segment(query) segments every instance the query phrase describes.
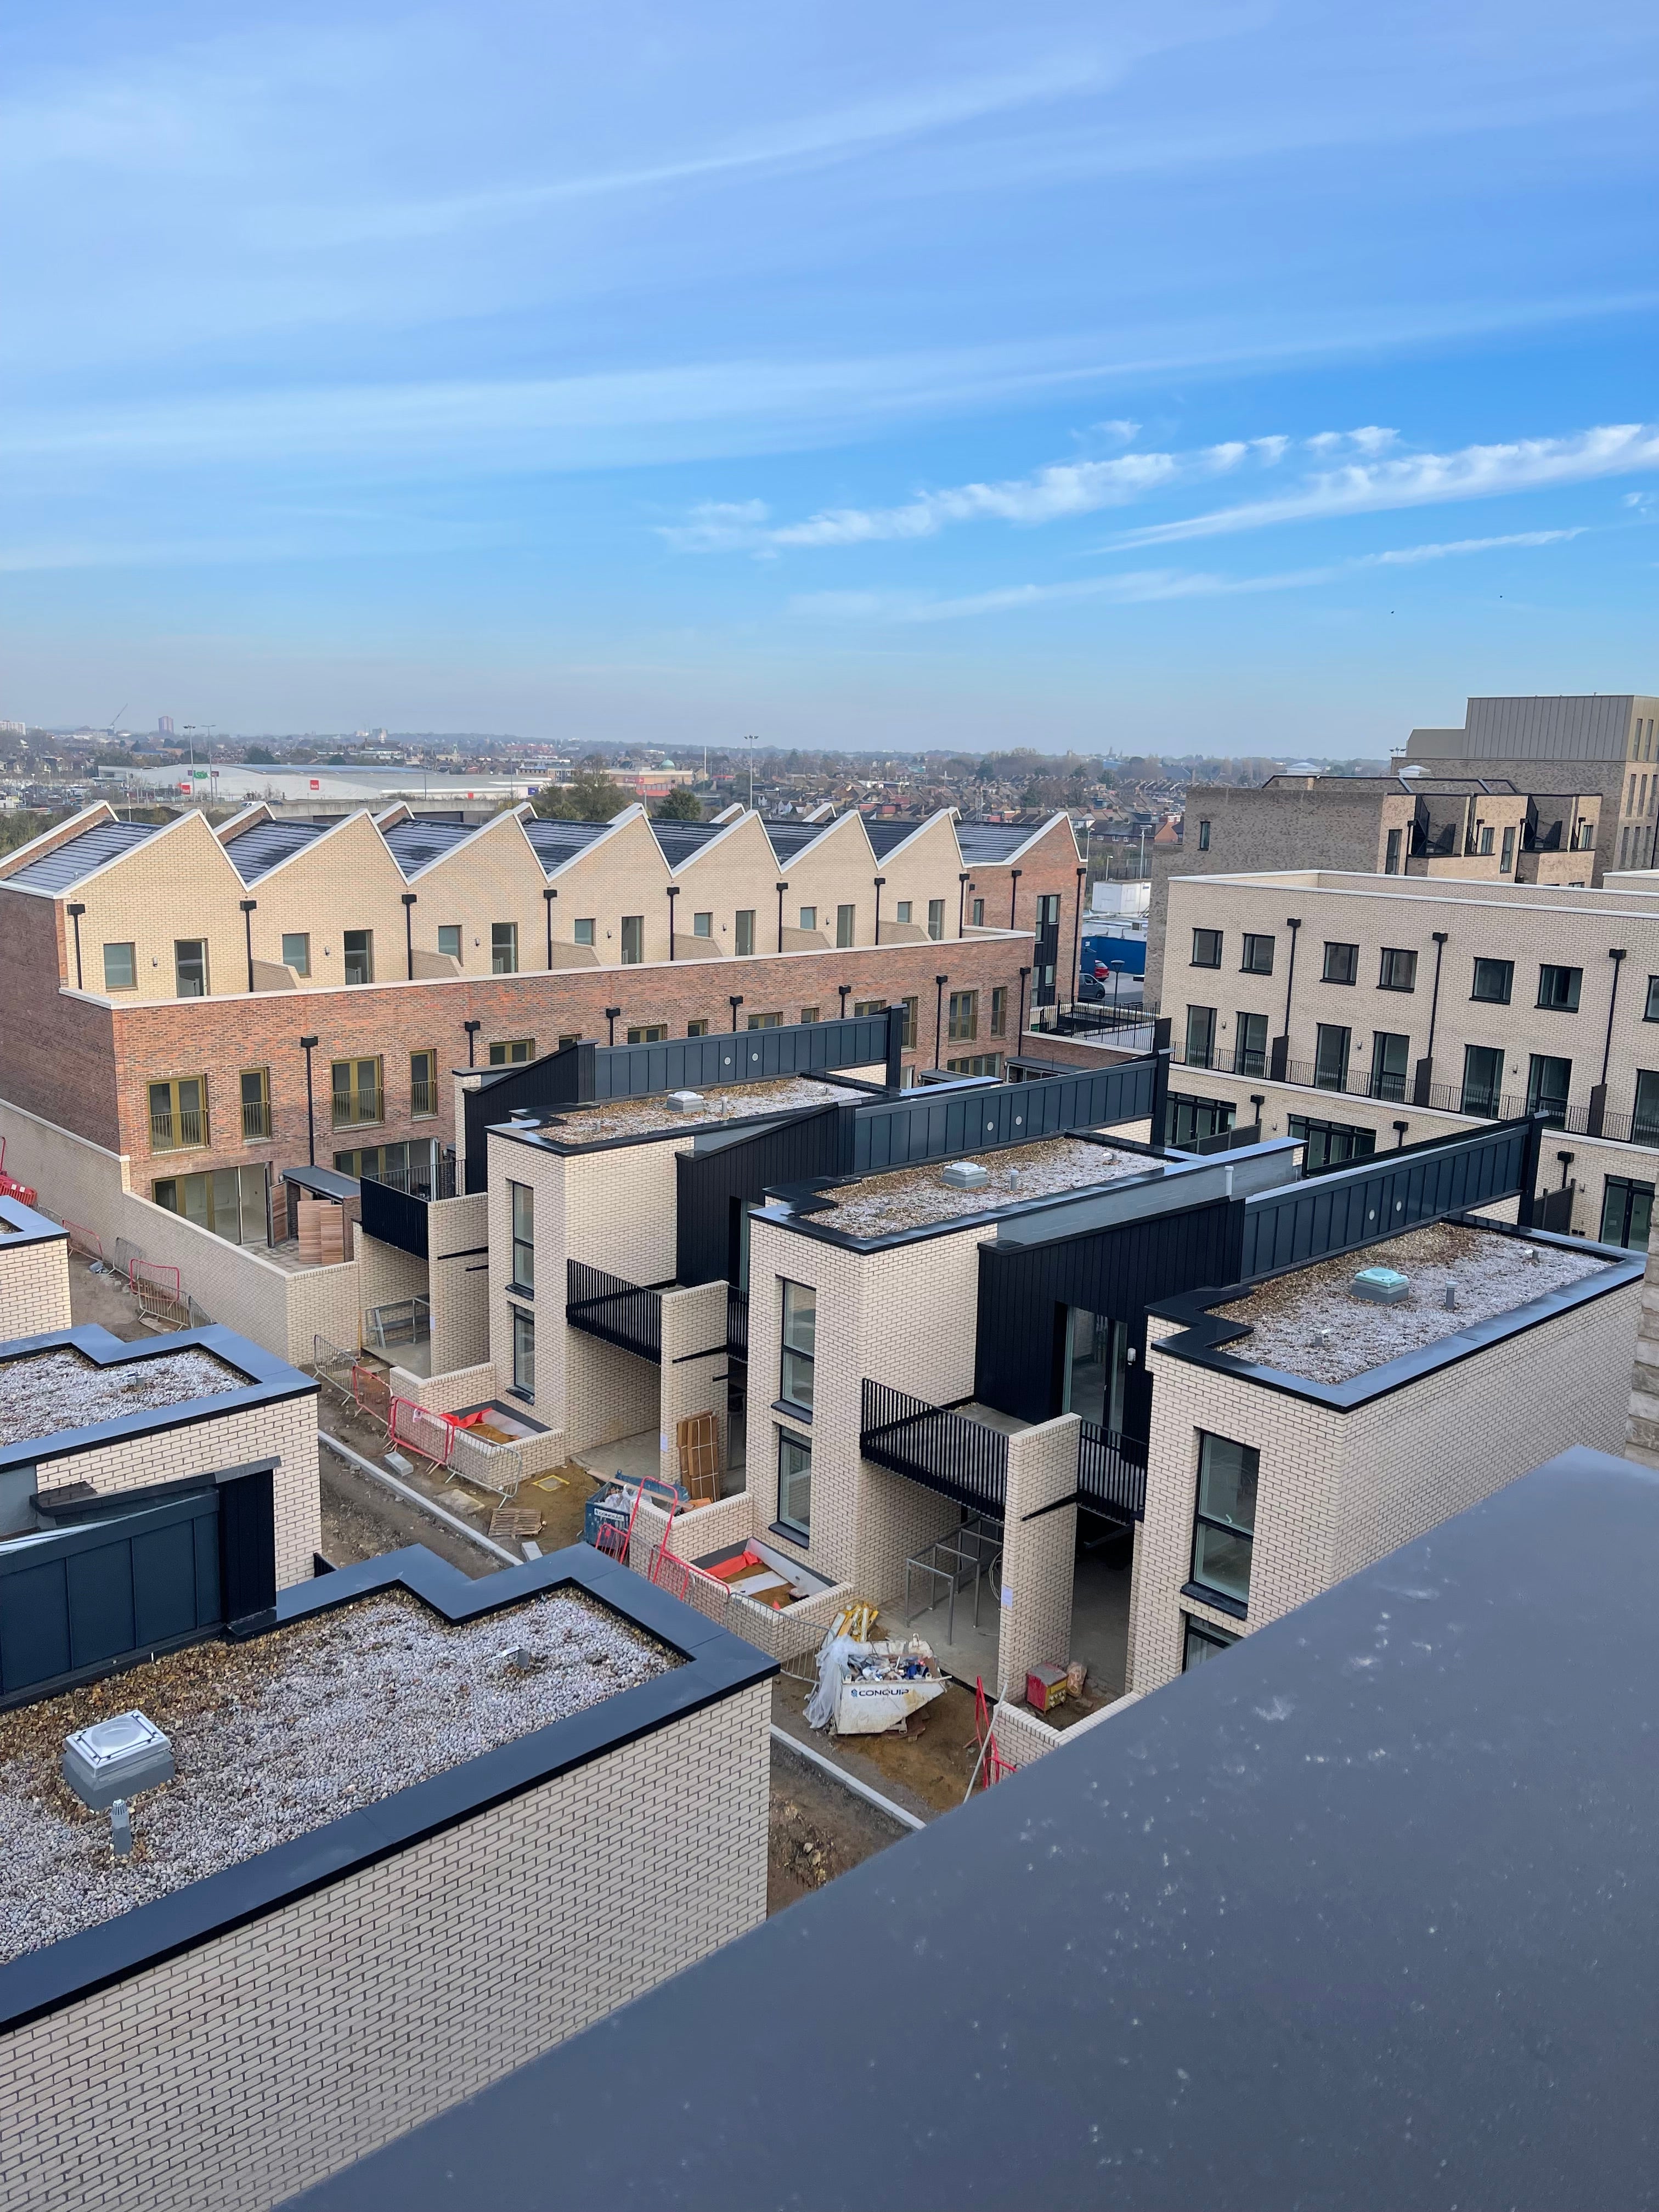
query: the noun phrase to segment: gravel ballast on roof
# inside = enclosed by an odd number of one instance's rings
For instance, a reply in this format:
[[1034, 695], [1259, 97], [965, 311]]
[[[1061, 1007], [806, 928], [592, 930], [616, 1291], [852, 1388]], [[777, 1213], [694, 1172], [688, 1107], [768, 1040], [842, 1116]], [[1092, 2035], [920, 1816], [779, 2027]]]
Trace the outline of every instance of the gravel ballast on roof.
[[[1603, 1271], [1611, 1264], [1606, 1258], [1462, 1224], [1441, 1222], [1266, 1282], [1248, 1297], [1213, 1309], [1218, 1316], [1250, 1324], [1252, 1335], [1220, 1349], [1237, 1358], [1330, 1385], [1349, 1381], [1409, 1352], [1436, 1343], [1480, 1321], [1492, 1318]], [[1410, 1279], [1407, 1297], [1394, 1306], [1355, 1297], [1349, 1285], [1360, 1269], [1377, 1266], [1395, 1269]], [[1448, 1283], [1455, 1285], [1458, 1305], [1448, 1310], [1443, 1298]], [[1328, 1346], [1317, 1341], [1320, 1329], [1329, 1331]]]
[[1129, 1153], [1109, 1146], [1067, 1137], [1037, 1141], [973, 1161], [987, 1169], [990, 1182], [976, 1189], [957, 1188], [942, 1182], [942, 1164], [877, 1174], [827, 1193], [834, 1209], [807, 1217], [853, 1237], [870, 1237], [935, 1224], [1158, 1170], [1161, 1163], [1146, 1154]]
[[[229, 1867], [679, 1666], [678, 1656], [587, 1596], [560, 1590], [457, 1626], [404, 1594], [362, 1599], [245, 1644], [204, 1643], [45, 1702], [0, 1714], [0, 1961], [58, 1941]], [[172, 1739], [177, 1778], [133, 1798], [134, 1855], [125, 1864], [112, 1858], [108, 1815], [83, 1807], [58, 1771], [67, 1735], [136, 1707]], [[524, 1671], [501, 1656], [514, 1646], [531, 1655]]]
[[574, 1146], [675, 1128], [699, 1130], [727, 1121], [836, 1103], [855, 1103], [865, 1094], [830, 1082], [807, 1077], [794, 1077], [710, 1087], [702, 1095], [706, 1105], [688, 1114], [671, 1109], [663, 1096], [560, 1109], [538, 1125], [538, 1131], [556, 1144]]
[[0, 1363], [0, 1443], [7, 1443], [50, 1436], [248, 1387], [249, 1377], [213, 1355], [197, 1349], [125, 1360], [105, 1368], [70, 1346]]

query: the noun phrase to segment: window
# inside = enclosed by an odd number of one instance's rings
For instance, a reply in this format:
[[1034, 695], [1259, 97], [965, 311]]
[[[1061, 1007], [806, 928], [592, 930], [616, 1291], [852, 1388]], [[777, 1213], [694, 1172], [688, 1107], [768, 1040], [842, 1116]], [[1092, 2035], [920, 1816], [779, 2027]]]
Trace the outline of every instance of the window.
[[581, 1032], [562, 1033], [558, 1036], [556, 1048], [561, 1051], [581, 1042]]
[[811, 1474], [811, 1448], [810, 1441], [779, 1431], [778, 1516], [781, 1525], [805, 1539], [810, 1536]]
[[311, 974], [310, 940], [308, 933], [284, 933], [281, 939], [283, 963], [291, 969], [297, 975], [308, 977]]
[[1512, 825], [1504, 829], [1500, 861], [1500, 873], [1509, 874], [1513, 871], [1516, 842], [1516, 830]]
[[1211, 822], [1207, 819], [1200, 819], [1198, 825], [1198, 849], [1201, 852], [1206, 852], [1210, 849], [1211, 836]]
[[983, 897], [976, 897], [971, 902], [970, 911], [970, 925], [976, 928], [984, 927], [985, 918], [985, 901]]
[[627, 1041], [629, 1044], [651, 1044], [665, 1041], [667, 1033], [666, 1023], [631, 1024], [627, 1030]]
[[1128, 1331], [1125, 1324], [1080, 1305], [1067, 1306], [1064, 1327], [1060, 1411], [1078, 1414], [1082, 1420], [1109, 1431], [1122, 1432]]
[[1327, 941], [1324, 947], [1323, 981], [1345, 985], [1357, 984], [1358, 948], [1357, 945]]
[[820, 1010], [817, 1005], [801, 1007], [799, 1016], [800, 1023], [804, 1025], [814, 1024], [819, 1021]]
[[1653, 975], [1648, 979], [1646, 1000], [1644, 1018], [1648, 1021], [1659, 1021], [1659, 975]]
[[1512, 998], [1513, 962], [1490, 958], [1475, 958], [1471, 1000], [1482, 1003], [1508, 1005]]
[[1659, 1073], [1643, 1070], [1637, 1073], [1632, 1142], [1650, 1146], [1659, 1142]]
[[205, 939], [175, 940], [176, 995], [181, 998], [206, 996], [208, 987], [207, 945]]
[[1265, 1073], [1267, 1062], [1268, 1017], [1261, 1013], [1241, 1013], [1237, 1018], [1234, 1073], [1249, 1076], [1261, 1076]]
[[1304, 1173], [1310, 1176], [1375, 1154], [1376, 1133], [1370, 1129], [1293, 1115], [1287, 1116], [1287, 1134], [1304, 1145]]
[[1317, 1026], [1314, 1081], [1316, 1087], [1341, 1091], [1346, 1088], [1352, 1032], [1347, 1027], [1322, 1024]]
[[1405, 1100], [1411, 1040], [1407, 1034], [1377, 1032], [1374, 1033], [1370, 1086], [1371, 1097], [1400, 1103]]
[[784, 1401], [809, 1413], [813, 1407], [816, 1314], [816, 1291], [811, 1287], [780, 1279], [782, 1294], [782, 1323], [780, 1395]]
[[1213, 1061], [1217, 1014], [1213, 1006], [1188, 1006], [1187, 1015], [1184, 1060], [1186, 1066], [1209, 1068]]
[[941, 899], [931, 899], [928, 902], [927, 933], [930, 939], [936, 941], [942, 940], [944, 933], [945, 902]]
[[1504, 1056], [1503, 1048], [1470, 1045], [1466, 1047], [1460, 1110], [1466, 1114], [1495, 1117], [1498, 1113], [1504, 1070]]
[[1238, 1637], [1210, 1624], [1202, 1622], [1189, 1615], [1182, 1615], [1184, 1624], [1182, 1672], [1191, 1671], [1197, 1666], [1218, 1656], [1240, 1640]]
[[687, 1037], [708, 1036], [710, 1032], [710, 1024], [708, 1018], [688, 1020], [686, 1032]]
[[1540, 1009], [1576, 1012], [1579, 1009], [1582, 972], [1580, 968], [1540, 964], [1537, 1005]]
[[1243, 941], [1242, 972], [1261, 975], [1271, 975], [1273, 969], [1274, 939], [1272, 935], [1245, 933]]
[[373, 932], [366, 930], [346, 931], [343, 934], [343, 955], [344, 981], [349, 985], [368, 985], [374, 981], [373, 947]]
[[435, 1050], [425, 1049], [411, 1052], [410, 1058], [410, 1118], [434, 1117], [438, 1112], [438, 1103]]
[[860, 1018], [882, 1014], [887, 1011], [888, 1001], [878, 999], [855, 1001], [853, 1009], [854, 1015]]
[[911, 901], [902, 901], [897, 902], [896, 909], [896, 919], [898, 923], [908, 924], [911, 923], [913, 907]]
[[239, 1079], [242, 1135], [245, 1142], [262, 1141], [270, 1138], [271, 1130], [268, 1068], [259, 1067], [241, 1071]]
[[1418, 961], [1416, 951], [1384, 947], [1382, 951], [1378, 988], [1388, 990], [1410, 992], [1414, 990]]
[[1480, 825], [1478, 850], [1480, 856], [1490, 856], [1493, 850], [1493, 831], [1491, 826]]
[[106, 991], [136, 989], [136, 948], [133, 942], [106, 944], [103, 949], [104, 981]]
[[205, 1148], [210, 1140], [206, 1079], [199, 1077], [150, 1082], [148, 1085], [151, 1150], [156, 1152]]
[[1169, 1096], [1170, 1118], [1169, 1142], [1177, 1149], [1190, 1149], [1206, 1139], [1231, 1132], [1235, 1125], [1237, 1109], [1231, 1102], [1208, 1099], [1171, 1092]]
[[951, 1042], [969, 1042], [976, 1039], [978, 1032], [977, 1020], [978, 993], [974, 991], [951, 993], [949, 1000], [948, 1036]]
[[1401, 829], [1394, 828], [1388, 830], [1386, 842], [1385, 874], [1395, 875], [1400, 874], [1402, 840], [1402, 834]]
[[990, 1053], [950, 1059], [945, 1064], [950, 1073], [965, 1076], [997, 1076], [1000, 1072], [1000, 1054]]
[[514, 922], [498, 922], [491, 925], [491, 972], [496, 974], [511, 974], [518, 972], [519, 960], [518, 925]]
[[814, 932], [817, 929], [816, 906], [802, 906], [799, 911], [799, 927], [802, 931]]
[[535, 1057], [533, 1038], [520, 1038], [492, 1042], [488, 1047], [488, 1061], [490, 1066], [516, 1065], [527, 1063]]
[[1193, 932], [1193, 939], [1191, 964], [1196, 968], [1219, 969], [1222, 960], [1223, 933], [1216, 930], [1196, 928]]
[[735, 918], [735, 950], [738, 956], [752, 956], [755, 947], [755, 930], [756, 911], [752, 909], [738, 910]]
[[439, 1145], [434, 1138], [334, 1152], [331, 1164], [340, 1173], [361, 1178], [373, 1178], [404, 1192], [428, 1198], [439, 1196]]
[[151, 1186], [155, 1202], [224, 1240], [246, 1245], [265, 1243], [267, 1233], [266, 1170], [259, 1165], [208, 1171], [159, 1180]]
[[1529, 1113], [1541, 1111], [1547, 1114], [1551, 1125], [1559, 1127], [1565, 1118], [1571, 1084], [1572, 1063], [1570, 1059], [1535, 1054], [1529, 1058], [1526, 1110]]
[[336, 1060], [331, 1064], [332, 1122], [334, 1127], [378, 1122], [384, 1118], [380, 1059], [376, 1057]]
[[695, 912], [693, 915], [693, 937], [708, 939], [713, 937], [713, 917], [712, 911], [703, 912]]
[[777, 1028], [782, 1025], [782, 1015], [781, 1010], [750, 1014], [747, 1018], [747, 1026], [750, 1030]]
[[902, 1001], [905, 1011], [905, 1024], [902, 1042], [905, 1048], [914, 1049], [916, 1044], [920, 1001], [918, 996], [906, 996]]
[[1249, 1598], [1260, 1455], [1255, 1448], [1201, 1431], [1191, 1581], [1233, 1601], [1242, 1610]]
[[623, 964], [638, 964], [643, 962], [643, 938], [644, 919], [643, 915], [623, 915], [621, 919], [621, 958]]
[[535, 1393], [535, 1319], [533, 1312], [517, 1306], [511, 1306], [512, 1335], [513, 1393], [533, 1403]]
[[507, 1182], [510, 1208], [511, 1243], [511, 1290], [533, 1295], [535, 1279], [534, 1230], [534, 1193], [532, 1188], [515, 1182]]
[[459, 963], [463, 958], [463, 936], [461, 925], [440, 925], [437, 933], [437, 945], [440, 955], [452, 958]]
[[990, 1035], [999, 1037], [1006, 1036], [1007, 1026], [1006, 1021], [1008, 990], [1006, 986], [993, 987], [991, 997], [990, 1024]]
[[577, 945], [594, 946], [596, 942], [595, 919], [591, 917], [575, 919], [574, 922], [574, 941]]
[[1626, 1178], [1608, 1176], [1605, 1182], [1600, 1242], [1642, 1250], [1647, 1246], [1651, 1229], [1654, 1185]]
[[836, 911], [836, 945], [839, 949], [853, 946], [854, 940], [855, 907], [852, 904], [840, 904]]

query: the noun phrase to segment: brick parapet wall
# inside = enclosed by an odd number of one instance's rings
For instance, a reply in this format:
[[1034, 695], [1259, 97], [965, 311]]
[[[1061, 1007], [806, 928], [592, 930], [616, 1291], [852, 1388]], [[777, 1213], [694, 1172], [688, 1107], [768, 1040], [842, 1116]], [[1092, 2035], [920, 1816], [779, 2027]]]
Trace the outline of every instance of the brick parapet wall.
[[69, 1328], [71, 1324], [68, 1244], [64, 1237], [25, 1241], [0, 1237], [0, 1342]]
[[1066, 1665], [1069, 1660], [1077, 1524], [1077, 1506], [1059, 1502], [1076, 1496], [1080, 1424], [1078, 1415], [1068, 1413], [1010, 1437], [1001, 1574], [1004, 1597], [1000, 1613], [998, 1673], [1000, 1695], [1021, 1697], [1028, 1669], [1042, 1663]]
[[[0, 2088], [8, 2114], [0, 2186], [3, 2212], [140, 2204], [179, 2212], [260, 2212], [461, 2100], [761, 1922], [765, 1911], [769, 1684], [738, 1693], [0, 2039]], [[559, 1869], [602, 1868], [604, 1895]], [[684, 1878], [664, 1881], [665, 1839]]]

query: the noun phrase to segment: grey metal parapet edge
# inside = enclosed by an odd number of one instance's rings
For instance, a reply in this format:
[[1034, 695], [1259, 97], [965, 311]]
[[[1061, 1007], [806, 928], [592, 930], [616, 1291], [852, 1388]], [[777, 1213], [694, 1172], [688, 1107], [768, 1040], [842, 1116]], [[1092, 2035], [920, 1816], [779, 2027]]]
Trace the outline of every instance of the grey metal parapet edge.
[[55, 1241], [68, 1241], [67, 1228], [15, 1197], [0, 1197], [0, 1255]]
[[1413, 1348], [1342, 1383], [1328, 1385], [1220, 1349], [1253, 1334], [1249, 1322], [1223, 1319], [1210, 1310], [1219, 1304], [1243, 1301], [1271, 1276], [1224, 1288], [1187, 1292], [1148, 1307], [1150, 1316], [1182, 1322], [1182, 1333], [1150, 1343], [1147, 1349], [1336, 1411], [1348, 1413], [1590, 1302], [1643, 1280], [1646, 1255], [1633, 1257], [1619, 1247], [1589, 1246], [1584, 1240], [1481, 1220], [1472, 1224], [1485, 1231], [1579, 1251], [1599, 1250], [1607, 1253], [1609, 1264], [1599, 1273], [1495, 1316], [1475, 1321], [1431, 1344]]
[[377, 1557], [281, 1591], [269, 1633], [367, 1596], [400, 1589], [419, 1598], [451, 1625], [476, 1620], [548, 1591], [581, 1590], [678, 1653], [684, 1663], [653, 1680], [619, 1692], [584, 1712], [557, 1721], [178, 1891], [0, 1966], [0, 2032], [14, 2030], [216, 1938], [779, 1674], [778, 1662], [591, 1547], [582, 1544], [473, 1580], [420, 1545]]
[[120, 1339], [99, 1324], [86, 1325], [0, 1343], [0, 1364], [54, 1349], [72, 1348], [101, 1369], [140, 1363], [191, 1349], [208, 1352], [250, 1378], [246, 1387], [119, 1416], [103, 1422], [0, 1444], [0, 1469], [64, 1458], [114, 1443], [289, 1400], [319, 1395], [319, 1382], [228, 1328], [215, 1323], [135, 1343]]
[[[817, 1106], [761, 1108], [744, 1116], [730, 1115], [706, 1122], [693, 1114], [668, 1120], [658, 1127], [607, 1138], [581, 1138], [578, 1127], [568, 1134], [529, 1125], [489, 1123], [484, 1136], [515, 1142], [568, 1157], [683, 1139], [688, 1133], [701, 1140], [750, 1134], [766, 1126], [820, 1113], [836, 1102], [824, 1102]], [[872, 1094], [872, 1087], [833, 1072], [813, 1071], [805, 1079], [821, 1081], [848, 1091], [849, 1104]], [[583, 1102], [567, 1109], [575, 1115], [607, 1104], [625, 1105], [637, 1102], [623, 1098], [607, 1102]], [[554, 1113], [568, 1110], [555, 1107], [548, 1110]]]

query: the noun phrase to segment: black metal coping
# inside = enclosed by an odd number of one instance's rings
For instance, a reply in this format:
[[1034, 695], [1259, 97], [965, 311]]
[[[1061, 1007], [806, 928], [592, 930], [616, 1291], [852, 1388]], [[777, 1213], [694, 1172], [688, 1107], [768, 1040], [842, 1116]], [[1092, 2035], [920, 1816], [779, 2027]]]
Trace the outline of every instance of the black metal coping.
[[[646, 2212], [811, 2206], [814, 2212], [907, 2212], [946, 2206], [1419, 2212], [1651, 2207], [1657, 2197], [1652, 2066], [1656, 1938], [1642, 1902], [1659, 1807], [1650, 1687], [1659, 1671], [1659, 1474], [1583, 1449], [1565, 1454], [1081, 1735], [471, 2099], [289, 2201], [292, 2212]], [[816, 2108], [852, 2121], [787, 2172], [763, 2146], [793, 2087], [810, 2083]], [[641, 2083], [671, 2083], [672, 2126], [641, 2123]], [[995, 1899], [994, 1938], [965, 1942]], [[886, 2027], [872, 2028], [868, 1997], [878, 1985]]]
[[58, 1240], [67, 1241], [68, 1231], [63, 1224], [36, 1211], [13, 1196], [0, 1196], [0, 1256], [37, 1244]]
[[778, 1674], [777, 1662], [592, 1547], [582, 1544], [473, 1580], [420, 1545], [379, 1556], [281, 1591], [268, 1633], [368, 1595], [398, 1589], [412, 1593], [452, 1625], [471, 1620], [554, 1589], [579, 1589], [680, 1655], [682, 1665], [316, 1829], [105, 1923], [0, 1966], [0, 2032], [16, 2028], [241, 1926]]
[[[1292, 1267], [1223, 1289], [1208, 1288], [1182, 1294], [1148, 1307], [1149, 1316], [1182, 1322], [1182, 1333], [1156, 1340], [1147, 1349], [1344, 1413], [1356, 1409], [1591, 1302], [1643, 1280], [1646, 1255], [1633, 1255], [1620, 1247], [1587, 1246], [1585, 1240], [1477, 1219], [1467, 1224], [1483, 1232], [1572, 1249], [1602, 1251], [1609, 1262], [1601, 1272], [1529, 1300], [1503, 1313], [1474, 1321], [1426, 1346], [1414, 1347], [1341, 1383], [1328, 1384], [1249, 1359], [1244, 1351], [1225, 1351], [1252, 1334], [1248, 1322], [1222, 1319], [1211, 1310], [1220, 1304], [1243, 1301], [1263, 1283], [1302, 1271]], [[1376, 1250], [1390, 1237], [1346, 1254], [1358, 1260], [1358, 1250]]]
[[[553, 1115], [568, 1111], [574, 1117], [566, 1129], [549, 1129], [532, 1123], [490, 1123], [483, 1133], [568, 1157], [679, 1139], [690, 1133], [700, 1140], [750, 1133], [766, 1125], [819, 1113], [837, 1102], [827, 1100], [805, 1105], [757, 1106], [751, 1113], [702, 1119], [696, 1113], [666, 1117], [660, 1125], [606, 1138], [581, 1136], [580, 1118], [591, 1106], [635, 1103], [623, 1098], [548, 1109]], [[849, 1107], [870, 1095], [871, 1086], [833, 1071], [812, 1070], [805, 1078], [843, 1090]], [[797, 1079], [787, 1077], [747, 1079], [758, 1081]]]
[[0, 1364], [52, 1349], [73, 1348], [102, 1368], [159, 1358], [191, 1349], [208, 1352], [248, 1378], [245, 1386], [46, 1435], [0, 1443], [0, 1469], [64, 1457], [258, 1407], [319, 1394], [319, 1382], [233, 1331], [216, 1323], [132, 1343], [120, 1339], [99, 1324], [87, 1325], [0, 1343]]

